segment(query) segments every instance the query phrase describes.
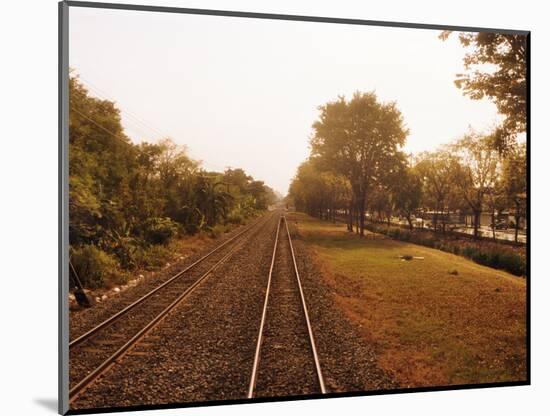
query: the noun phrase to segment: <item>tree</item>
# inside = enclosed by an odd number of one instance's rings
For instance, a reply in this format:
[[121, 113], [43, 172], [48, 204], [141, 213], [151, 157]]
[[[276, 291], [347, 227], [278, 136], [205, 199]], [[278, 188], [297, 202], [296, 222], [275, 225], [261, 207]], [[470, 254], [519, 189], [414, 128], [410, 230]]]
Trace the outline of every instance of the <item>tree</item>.
[[[497, 128], [492, 138], [497, 149], [502, 152], [507, 150], [514, 141], [516, 134], [526, 130], [527, 116], [526, 98], [527, 92], [527, 35], [481, 32], [477, 33], [463, 32], [457, 36], [464, 47], [469, 48], [469, 52], [465, 54], [463, 62], [466, 72], [458, 75], [455, 84], [469, 97], [476, 100], [488, 97], [495, 103], [499, 112], [506, 117], [501, 126]], [[447, 39], [452, 32], [446, 31], [439, 35], [443, 40]]]
[[409, 225], [411, 231], [413, 228], [412, 216], [417, 210], [421, 204], [423, 196], [422, 181], [418, 170], [413, 167], [407, 167], [402, 171], [399, 179], [394, 185], [392, 193], [392, 199], [394, 200], [394, 204], [399, 213], [405, 217]]
[[461, 193], [462, 196], [471, 209], [474, 215], [474, 237], [478, 239], [479, 233], [480, 219], [486, 197], [495, 187], [497, 182], [500, 157], [497, 150], [493, 148], [494, 138], [491, 136], [482, 135], [471, 130], [461, 139], [455, 143], [452, 147], [457, 159], [452, 165], [454, 173], [454, 180]]
[[105, 230], [125, 227], [126, 210], [132, 197], [129, 191], [129, 184], [137, 153], [129, 140], [124, 134], [118, 110], [111, 101], [97, 99], [89, 96], [88, 92], [76, 77], [71, 77], [69, 85], [70, 102], [69, 127], [69, 203], [70, 213], [69, 220], [70, 238], [72, 243], [100, 244], [108, 236]]
[[504, 160], [503, 165], [503, 173], [502, 178], [504, 193], [508, 201], [514, 206], [515, 228], [515, 241], [518, 242], [518, 233], [521, 218], [525, 218], [526, 212], [527, 175], [526, 150], [526, 144], [524, 143], [513, 149]]
[[396, 159], [401, 157], [399, 148], [404, 144], [408, 131], [405, 127], [402, 115], [395, 102], [381, 103], [374, 92], [366, 93], [356, 92], [350, 101], [346, 101], [344, 97], [320, 107], [320, 119], [313, 124], [314, 134], [311, 139], [312, 156], [318, 158], [322, 167], [326, 170], [330, 170], [345, 177], [350, 183], [353, 196], [349, 210], [351, 216], [354, 211], [359, 221], [359, 233], [364, 236], [364, 224], [368, 193], [374, 184], [394, 168]]
[[455, 189], [455, 185], [452, 166], [455, 162], [453, 157], [448, 149], [442, 148], [435, 152], [424, 152], [419, 155], [417, 164], [415, 168], [421, 178], [423, 191], [425, 196], [425, 205], [433, 210], [433, 220], [434, 230], [438, 231], [438, 224], [441, 212], [446, 210], [449, 211]]
[[[321, 219], [336, 221], [337, 212], [348, 208], [349, 200], [351, 197], [351, 191], [348, 180], [342, 176], [330, 171], [322, 170], [319, 165], [318, 160], [310, 158], [299, 166], [296, 176], [293, 179], [289, 188], [289, 196], [294, 202], [296, 209], [306, 212], [313, 216], [317, 216]], [[351, 230], [349, 223], [347, 228]]]
[[195, 202], [197, 208], [203, 216], [205, 224], [211, 227], [215, 225], [220, 219], [224, 219], [227, 215], [231, 203], [233, 199], [232, 195], [225, 190], [224, 183], [217, 179], [217, 175], [211, 175], [206, 172], [202, 172], [196, 179], [194, 188]]
[[178, 233], [193, 233], [205, 227], [213, 227], [220, 223], [233, 222], [237, 223], [263, 209], [273, 200], [275, 193], [261, 181], [256, 181], [241, 169], [235, 169], [224, 172], [206, 172], [200, 168], [200, 163], [190, 157], [185, 146], [178, 145], [169, 139], [163, 139], [156, 143], [133, 144], [124, 133], [119, 110], [113, 102], [92, 97], [76, 76], [70, 77], [69, 153], [69, 237], [72, 248], [81, 253], [97, 253], [98, 258], [108, 258], [105, 268], [111, 269], [114, 261], [117, 267], [128, 270], [138, 266], [147, 266], [153, 256], [146, 255], [150, 245], [165, 244]]

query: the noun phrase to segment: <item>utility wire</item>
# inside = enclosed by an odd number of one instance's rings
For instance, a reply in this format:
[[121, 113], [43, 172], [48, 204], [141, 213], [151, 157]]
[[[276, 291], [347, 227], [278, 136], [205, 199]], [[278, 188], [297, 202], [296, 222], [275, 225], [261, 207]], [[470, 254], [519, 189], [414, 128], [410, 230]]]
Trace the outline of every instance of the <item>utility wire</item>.
[[[69, 110], [76, 112], [76, 113], [92, 123], [96, 126], [120, 141], [129, 146], [130, 146], [134, 145], [132, 143], [127, 141], [123, 138], [117, 135], [86, 115], [75, 108], [74, 107]], [[219, 166], [214, 165], [208, 162], [202, 161], [203, 160], [198, 160], [199, 164], [207, 164], [214, 168], [223, 172], [227, 168], [222, 168]]]
[[[143, 118], [139, 116], [134, 112], [131, 111], [126, 108], [122, 108], [118, 102], [117, 107], [121, 109], [123, 113], [133, 119], [138, 123], [155, 133], [162, 137], [170, 137], [171, 135], [158, 128], [154, 126]], [[83, 77], [79, 76], [79, 79], [97, 94], [101, 98], [106, 99], [112, 101], [116, 101], [104, 91], [96, 86], [91, 82]]]
[[70, 111], [74, 111], [75, 112], [92, 123], [120, 141], [127, 145], [132, 146], [132, 143], [129, 142], [123, 138], [117, 135], [98, 123], [78, 110], [74, 108], [71, 108]]
[[[117, 103], [117, 107], [126, 115], [128, 115], [147, 128], [162, 137], [172, 137], [169, 134], [149, 124], [136, 114], [126, 109], [121, 107], [119, 103]], [[100, 98], [115, 102], [115, 100], [110, 96], [91, 82], [79, 75], [78, 79], [84, 83], [89, 88]], [[74, 108], [71, 108], [71, 111], [74, 111], [111, 135], [127, 144], [131, 144], [115, 134]], [[226, 171], [227, 167], [222, 167], [212, 163], [202, 160], [198, 160], [199, 163], [206, 165], [207, 169], [214, 169], [222, 171]]]

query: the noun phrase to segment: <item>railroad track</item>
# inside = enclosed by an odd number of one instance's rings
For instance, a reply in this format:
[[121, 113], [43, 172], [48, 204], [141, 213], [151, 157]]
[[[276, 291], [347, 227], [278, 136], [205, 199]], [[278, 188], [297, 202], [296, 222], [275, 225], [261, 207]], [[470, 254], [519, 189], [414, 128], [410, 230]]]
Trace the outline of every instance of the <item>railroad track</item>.
[[257, 397], [288, 396], [308, 394], [325, 394], [326, 390], [307, 307], [286, 217], [284, 215], [279, 218], [268, 277], [249, 387], [247, 398]]
[[251, 236], [261, 231], [265, 225], [270, 222], [272, 215], [265, 218], [261, 218], [220, 245], [157, 287], [98, 325], [70, 341], [69, 347], [70, 357], [70, 379], [69, 402], [72, 403], [83, 391], [111, 368], [118, 361], [125, 355], [162, 321], [172, 310], [182, 302], [205, 280], [220, 266], [224, 263], [248, 241]]

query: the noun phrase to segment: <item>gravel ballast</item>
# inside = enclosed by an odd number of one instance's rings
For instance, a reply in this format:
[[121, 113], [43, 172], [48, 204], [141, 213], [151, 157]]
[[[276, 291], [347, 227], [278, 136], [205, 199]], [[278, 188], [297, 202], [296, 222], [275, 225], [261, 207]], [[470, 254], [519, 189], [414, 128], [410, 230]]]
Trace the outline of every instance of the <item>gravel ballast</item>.
[[324, 281], [323, 277], [317, 265], [312, 261], [313, 257], [307, 246], [300, 237], [294, 225], [289, 219], [289, 225], [295, 252], [296, 260], [303, 286], [311, 323], [315, 335], [315, 339], [327, 390], [334, 393], [341, 392], [362, 392], [392, 389], [400, 387], [377, 364], [375, 352], [371, 346], [360, 336], [359, 329], [345, 317], [343, 313], [336, 303], [330, 288]]
[[[157, 327], [105, 374], [79, 396], [71, 405], [71, 409], [80, 409], [195, 402], [246, 398], [251, 374], [278, 218], [277, 212], [258, 232], [251, 235], [237, 252], [207, 279]], [[343, 315], [333, 301], [333, 297], [315, 265], [310, 260], [306, 245], [294, 234], [295, 230], [289, 222], [298, 264], [326, 386], [329, 393], [342, 392], [369, 391], [396, 387], [389, 377], [377, 367], [374, 353], [357, 334], [357, 330]], [[286, 233], [282, 227], [273, 278], [273, 301], [269, 305], [255, 397], [272, 397], [315, 393], [319, 392], [298, 294], [292, 270]]]

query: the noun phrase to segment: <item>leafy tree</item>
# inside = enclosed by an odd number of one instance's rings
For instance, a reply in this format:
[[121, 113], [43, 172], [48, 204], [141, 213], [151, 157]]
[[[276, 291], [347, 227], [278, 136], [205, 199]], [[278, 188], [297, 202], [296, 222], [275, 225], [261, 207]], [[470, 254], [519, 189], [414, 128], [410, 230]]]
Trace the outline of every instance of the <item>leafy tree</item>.
[[[133, 144], [124, 133], [119, 111], [113, 102], [92, 97], [76, 76], [70, 78], [69, 161], [69, 235], [72, 249], [83, 256], [95, 256], [98, 264], [104, 264], [104, 270], [111, 268], [109, 261], [118, 262], [117, 267], [125, 270], [160, 262], [153, 253], [180, 233], [192, 233], [234, 220], [246, 218], [263, 209], [273, 202], [274, 194], [273, 190], [245, 173], [241, 168], [223, 172], [203, 172], [198, 162], [189, 157], [187, 149], [166, 138], [154, 143]], [[86, 271], [89, 284], [101, 284], [104, 280]]]
[[456, 161], [447, 149], [442, 148], [434, 152], [424, 152], [420, 154], [415, 168], [419, 175], [423, 184], [424, 202], [425, 207], [429, 207], [434, 212], [433, 217], [433, 224], [436, 231], [438, 230], [438, 225], [441, 212], [449, 210], [453, 200], [453, 194], [455, 191], [455, 183], [453, 167]]
[[196, 178], [194, 192], [196, 205], [198, 209], [204, 217], [205, 224], [211, 227], [215, 225], [219, 220], [224, 218], [227, 214], [232, 198], [231, 194], [224, 190], [224, 185], [216, 176], [203, 173]]
[[486, 197], [496, 185], [498, 178], [500, 157], [498, 153], [493, 146], [493, 137], [482, 135], [471, 131], [454, 144], [452, 148], [457, 157], [456, 162], [452, 164], [454, 171], [454, 180], [464, 199], [470, 207], [474, 215], [474, 236], [477, 238], [479, 234], [480, 219]]
[[392, 196], [395, 206], [399, 213], [406, 218], [410, 229], [413, 229], [412, 215], [420, 208], [423, 196], [422, 180], [417, 168], [406, 167], [401, 173], [399, 180], [395, 182], [392, 192]]
[[[477, 33], [463, 32], [457, 35], [461, 43], [468, 51], [464, 57], [464, 65], [466, 72], [462, 74], [457, 74], [456, 85], [463, 90], [464, 94], [473, 99], [490, 98], [496, 105], [499, 112], [506, 117], [502, 125], [498, 128], [493, 136], [495, 147], [501, 151], [507, 150], [514, 141], [516, 134], [526, 130], [527, 119], [526, 115], [527, 75], [527, 35], [481, 32]], [[447, 39], [452, 32], [446, 31], [439, 35], [443, 40]]]
[[359, 220], [359, 233], [364, 236], [364, 223], [368, 194], [374, 185], [394, 168], [396, 159], [400, 157], [400, 147], [404, 144], [408, 131], [405, 127], [402, 115], [394, 102], [386, 103], [379, 102], [374, 92], [366, 93], [356, 92], [350, 101], [346, 101], [344, 97], [320, 107], [320, 119], [313, 124], [314, 134], [311, 140], [312, 156], [318, 158], [323, 167], [345, 177], [350, 183], [353, 195], [353, 209]]
[[[351, 196], [351, 190], [348, 180], [342, 176], [330, 171], [322, 170], [319, 165], [318, 160], [310, 158], [299, 166], [297, 173], [290, 185], [289, 190], [289, 195], [292, 199], [297, 209], [318, 217], [324, 219], [335, 221], [336, 217], [338, 211], [345, 211], [348, 207]], [[351, 229], [351, 225], [348, 223], [348, 229]]]
[[526, 212], [527, 175], [526, 150], [526, 144], [523, 143], [512, 150], [504, 160], [503, 165], [502, 185], [505, 197], [514, 206], [515, 228], [515, 240], [517, 243], [519, 229], [521, 218], [525, 218]]

